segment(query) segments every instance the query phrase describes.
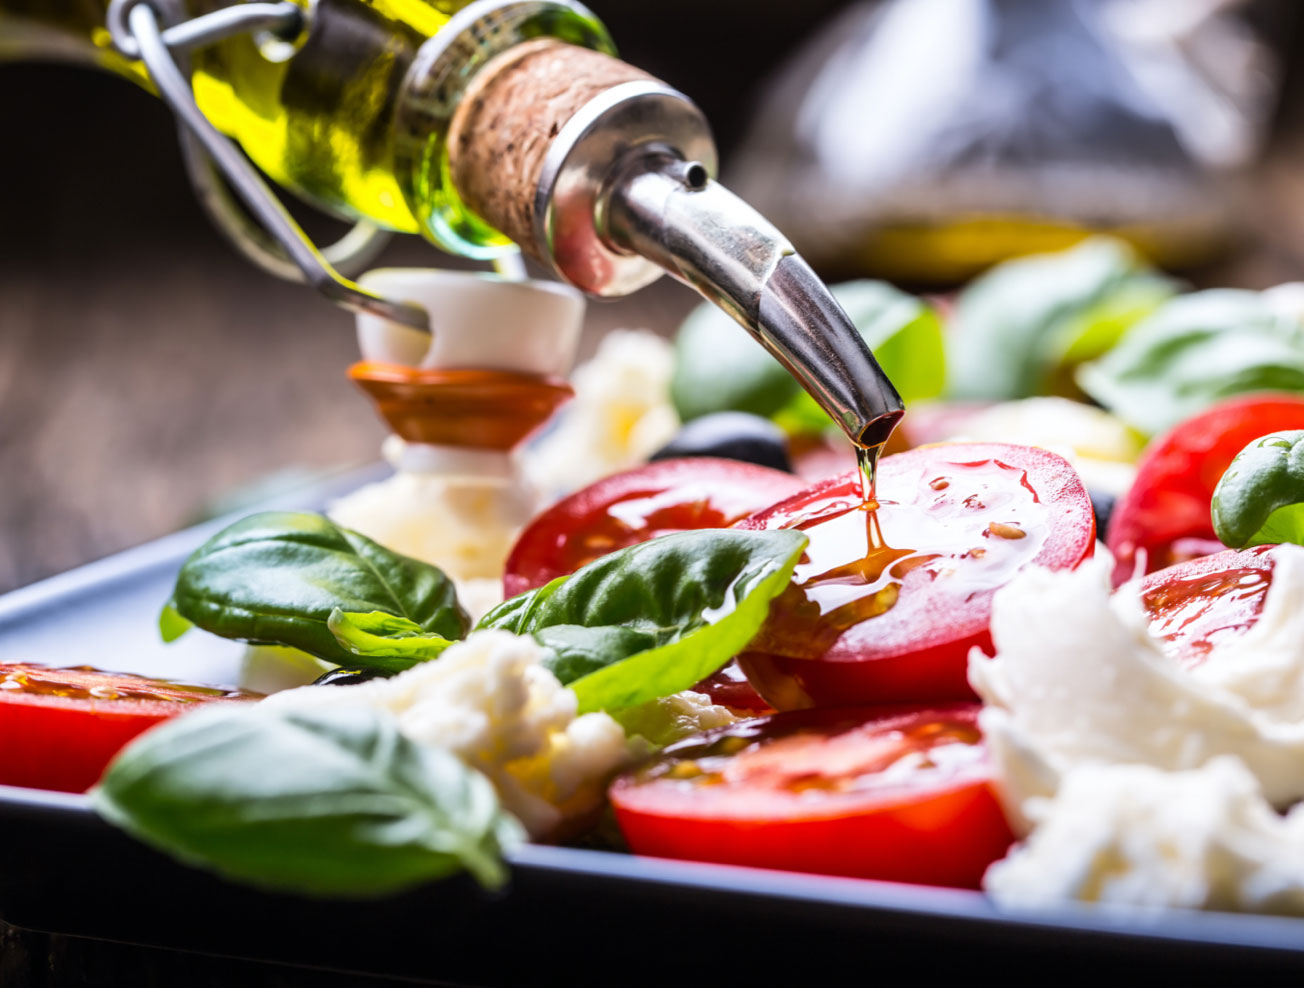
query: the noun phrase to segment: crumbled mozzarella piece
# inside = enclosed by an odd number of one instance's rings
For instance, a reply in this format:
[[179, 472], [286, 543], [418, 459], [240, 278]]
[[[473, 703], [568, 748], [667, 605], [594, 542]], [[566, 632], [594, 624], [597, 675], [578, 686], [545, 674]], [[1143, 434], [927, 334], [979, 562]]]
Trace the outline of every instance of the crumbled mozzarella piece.
[[1272, 579], [1259, 618], [1246, 633], [1211, 651], [1206, 660], [1192, 670], [1193, 677], [1210, 686], [1238, 696], [1263, 715], [1285, 723], [1304, 721], [1304, 548], [1284, 543], [1275, 549]]
[[539, 663], [545, 652], [533, 639], [493, 630], [473, 633], [466, 641], [451, 646], [435, 661], [424, 663], [394, 677], [352, 686], [307, 687], [278, 694], [263, 702], [294, 709], [362, 704], [394, 713], [404, 734], [418, 743], [441, 747], [455, 754], [493, 780], [506, 809], [518, 817], [533, 837], [544, 837], [556, 831], [568, 818], [583, 816], [602, 805], [607, 780], [637, 752], [618, 723], [605, 713], [577, 714], [577, 697]]
[[[1017, 811], [1028, 796], [1044, 795], [1049, 780], [1083, 764], [1134, 763], [1175, 771], [1196, 768], [1223, 754], [1237, 756], [1258, 779], [1268, 799], [1279, 807], [1304, 797], [1304, 723], [1278, 717], [1281, 709], [1293, 709], [1298, 700], [1261, 696], [1252, 703], [1252, 690], [1244, 681], [1236, 692], [1224, 684], [1237, 678], [1230, 672], [1192, 675], [1163, 655], [1147, 632], [1147, 621], [1136, 593], [1125, 588], [1111, 599], [1106, 582], [1110, 562], [1104, 554], [1073, 571], [1025, 570], [995, 595], [991, 630], [997, 655], [989, 660], [976, 649], [970, 658], [969, 679], [987, 705], [979, 721], [989, 739], [1009, 805]], [[1275, 571], [1269, 594], [1294, 598], [1290, 583], [1299, 579], [1300, 570], [1292, 563]], [[1297, 682], [1297, 675], [1274, 677], [1281, 684]]]
[[1030, 800], [1027, 811], [1036, 826], [1031, 837], [988, 871], [983, 885], [1000, 905], [1022, 908], [1040, 906], [1067, 899], [1148, 907], [1180, 907], [1304, 914], [1304, 810], [1298, 809], [1283, 819], [1266, 803], [1255, 779], [1236, 758], [1216, 758], [1202, 767], [1177, 773], [1142, 765], [1088, 765], [1071, 771], [1054, 797]]
[[740, 718], [727, 707], [714, 704], [707, 695], [689, 690], [669, 695], [620, 712], [616, 717], [629, 735], [643, 738], [653, 746], [660, 747], [673, 743], [685, 737], [734, 723]]
[[391, 550], [434, 564], [456, 580], [497, 579], [522, 523], [530, 516], [534, 498], [523, 504], [524, 493], [508, 480], [452, 477], [436, 473], [416, 473], [401, 471], [386, 479], [363, 487], [334, 503], [327, 512], [334, 522], [359, 532]]
[[605, 336], [593, 358], [578, 368], [572, 378], [576, 397], [563, 410], [555, 428], [525, 450], [526, 471], [537, 486], [547, 493], [560, 496], [610, 474], [637, 465], [672, 438], [680, 423], [668, 396], [674, 367], [673, 347], [667, 340], [647, 331], [615, 330]]

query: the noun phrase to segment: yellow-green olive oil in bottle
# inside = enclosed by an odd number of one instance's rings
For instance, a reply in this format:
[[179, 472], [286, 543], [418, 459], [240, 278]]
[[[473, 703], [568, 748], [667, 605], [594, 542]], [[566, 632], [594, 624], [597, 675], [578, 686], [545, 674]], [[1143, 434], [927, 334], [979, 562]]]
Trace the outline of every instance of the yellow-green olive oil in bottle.
[[[217, 128], [238, 141], [250, 158], [276, 182], [342, 219], [365, 218], [394, 231], [422, 234], [452, 252], [485, 259], [514, 248], [464, 206], [449, 182], [444, 136], [462, 86], [475, 67], [516, 41], [546, 36], [605, 52], [613, 49], [605, 29], [583, 6], [564, 0], [506, 2], [455, 0], [294, 0], [304, 8], [303, 27], [296, 38], [241, 35], [191, 53], [193, 89], [198, 105]], [[106, 23], [107, 0], [0, 0], [0, 58], [81, 58], [150, 86], [144, 66], [115, 52]], [[209, 0], [173, 0], [168, 4], [153, 3], [173, 23], [221, 5]]]

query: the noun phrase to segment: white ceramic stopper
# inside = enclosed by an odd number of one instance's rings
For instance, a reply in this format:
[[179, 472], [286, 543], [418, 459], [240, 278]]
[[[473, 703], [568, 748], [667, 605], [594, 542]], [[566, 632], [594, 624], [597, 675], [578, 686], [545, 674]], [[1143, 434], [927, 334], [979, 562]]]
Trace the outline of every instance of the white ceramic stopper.
[[485, 369], [567, 376], [574, 362], [586, 306], [581, 293], [557, 282], [507, 280], [493, 274], [410, 268], [391, 268], [369, 271], [358, 280], [363, 287], [395, 300], [415, 302], [427, 308], [434, 337], [373, 315], [357, 315], [358, 342], [364, 359], [423, 368]]

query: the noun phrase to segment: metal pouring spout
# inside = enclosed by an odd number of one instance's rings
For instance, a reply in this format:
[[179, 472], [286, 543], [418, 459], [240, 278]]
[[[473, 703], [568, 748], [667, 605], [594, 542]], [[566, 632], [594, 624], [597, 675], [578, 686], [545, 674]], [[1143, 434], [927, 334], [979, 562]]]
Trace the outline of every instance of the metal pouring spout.
[[642, 153], [631, 159], [610, 184], [604, 209], [599, 210], [607, 239], [617, 247], [645, 256], [725, 310], [775, 356], [858, 446], [875, 446], [884, 443], [903, 411], [902, 400], [852, 322], [826, 286], [780, 232], [748, 204], [708, 177], [705, 166], [663, 153]]
[[[451, 173], [458, 188], [478, 214], [575, 287], [598, 298], [629, 294], [668, 272], [725, 310], [786, 367], [856, 444], [868, 447], [883, 444], [902, 411], [901, 400], [844, 310], [775, 226], [713, 179], [717, 150], [702, 112], [683, 94], [609, 57], [542, 40], [488, 67], [468, 103], [472, 108], [450, 134]], [[520, 126], [512, 126], [513, 114], [484, 108], [509, 106], [524, 93], [550, 93], [547, 100], [532, 103]]]

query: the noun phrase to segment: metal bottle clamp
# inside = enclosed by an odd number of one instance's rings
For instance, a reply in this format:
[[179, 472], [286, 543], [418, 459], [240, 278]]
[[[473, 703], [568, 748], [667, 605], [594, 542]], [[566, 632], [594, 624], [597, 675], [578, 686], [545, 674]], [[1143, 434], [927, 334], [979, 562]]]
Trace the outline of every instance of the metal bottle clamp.
[[[387, 299], [361, 288], [344, 275], [362, 271], [383, 247], [392, 234], [363, 220], [335, 244], [319, 251], [242, 153], [205, 117], [175, 56], [237, 35], [265, 31], [291, 38], [302, 31], [304, 10], [290, 1], [236, 3], [162, 29], [154, 0], [111, 0], [106, 21], [115, 49], [126, 57], [143, 61], [158, 92], [182, 123], [180, 134], [187, 166], [201, 203], [220, 229], [244, 255], [269, 273], [287, 280], [304, 281], [335, 304], [430, 332], [430, 320], [425, 308], [414, 303]], [[243, 202], [255, 219], [246, 218], [231, 192]]]

